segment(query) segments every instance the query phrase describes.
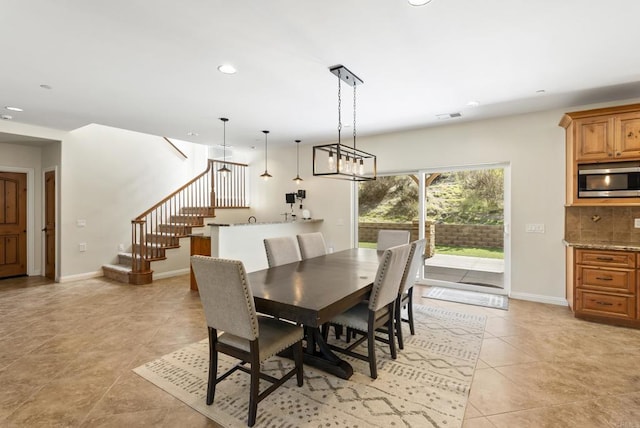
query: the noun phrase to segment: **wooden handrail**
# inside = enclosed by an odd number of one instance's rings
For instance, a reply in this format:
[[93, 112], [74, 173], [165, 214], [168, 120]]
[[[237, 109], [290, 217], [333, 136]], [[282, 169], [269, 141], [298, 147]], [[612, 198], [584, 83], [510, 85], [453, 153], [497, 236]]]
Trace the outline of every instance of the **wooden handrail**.
[[208, 162], [207, 169], [202, 173], [182, 186], [159, 202], [141, 214], [136, 217], [135, 220], [140, 220], [159, 207], [187, 188], [191, 185], [196, 182], [210, 171], [212, 167], [214, 160], [209, 160]]
[[[214, 217], [216, 208], [248, 208], [248, 193], [245, 186], [247, 165], [234, 162], [226, 162], [209, 159], [206, 170], [167, 196], [131, 221], [132, 225], [132, 272], [150, 275], [149, 261], [156, 259], [163, 259], [165, 249], [179, 247], [179, 237], [188, 235], [193, 227], [202, 226], [202, 217]], [[227, 178], [217, 179], [217, 165], [226, 165], [230, 172]]]

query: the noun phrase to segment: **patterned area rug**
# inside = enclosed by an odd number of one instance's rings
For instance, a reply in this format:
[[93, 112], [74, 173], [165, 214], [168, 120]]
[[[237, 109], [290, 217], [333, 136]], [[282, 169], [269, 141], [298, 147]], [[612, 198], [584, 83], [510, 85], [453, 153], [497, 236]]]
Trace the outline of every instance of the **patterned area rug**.
[[508, 296], [485, 293], [439, 287], [432, 287], [421, 297], [423, 297], [460, 303], [506, 310], [508, 310]]
[[[461, 427], [473, 374], [481, 346], [486, 317], [461, 313], [440, 308], [413, 306], [417, 335], [411, 336], [405, 323], [405, 350], [399, 351], [397, 360], [390, 359], [388, 345], [377, 343], [378, 377], [375, 381], [369, 377], [368, 363], [344, 356], [354, 367], [354, 375], [348, 380], [341, 379], [305, 365], [304, 387], [297, 387], [293, 377], [258, 405], [257, 427], [435, 427]], [[133, 369], [136, 373], [216, 422], [227, 427], [245, 427], [248, 411], [249, 375], [237, 371], [217, 386], [215, 401], [210, 407], [205, 404], [208, 364], [208, 341], [203, 340]], [[276, 357], [264, 362], [263, 370], [278, 377], [292, 366], [292, 361]], [[220, 354], [218, 374], [230, 367], [238, 361]], [[261, 382], [261, 386], [268, 387], [268, 382]]]

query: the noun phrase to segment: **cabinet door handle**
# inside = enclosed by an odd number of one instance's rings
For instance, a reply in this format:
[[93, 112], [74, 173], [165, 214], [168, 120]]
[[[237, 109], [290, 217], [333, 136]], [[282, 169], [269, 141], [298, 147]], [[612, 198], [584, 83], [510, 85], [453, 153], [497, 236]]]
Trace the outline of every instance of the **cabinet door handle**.
[[594, 279], [605, 281], [611, 281], [614, 279], [611, 277], [597, 277]]
[[600, 261], [612, 261], [614, 260], [613, 257], [597, 257], [596, 259]]
[[599, 301], [595, 301], [596, 304], [604, 306], [612, 306], [613, 304], [614, 303]]

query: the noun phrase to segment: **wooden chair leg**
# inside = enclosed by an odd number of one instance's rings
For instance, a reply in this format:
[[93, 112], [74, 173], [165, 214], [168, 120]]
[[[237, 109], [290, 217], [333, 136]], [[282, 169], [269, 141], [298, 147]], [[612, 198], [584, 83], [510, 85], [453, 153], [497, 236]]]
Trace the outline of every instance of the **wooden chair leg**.
[[[253, 426], [256, 420], [259, 391], [260, 369], [259, 352], [257, 348], [257, 340], [251, 343], [252, 351], [251, 353], [250, 386], [249, 414], [248, 419], [248, 426]], [[254, 344], [255, 346], [255, 352], [254, 349]]]
[[395, 315], [395, 327], [397, 330], [398, 346], [400, 350], [404, 349], [403, 337], [401, 317], [401, 302], [403, 296], [399, 295], [395, 303], [396, 312]]
[[407, 309], [408, 313], [408, 317], [411, 335], [415, 335], [415, 330], [413, 312], [413, 287], [408, 290], [409, 301], [408, 299], [408, 307]]
[[299, 387], [303, 386], [303, 352], [302, 341], [300, 341], [293, 345], [293, 352], [296, 371], [297, 384]]
[[211, 405], [214, 401], [217, 377], [217, 366], [218, 354], [216, 349], [217, 337], [217, 331], [209, 327], [208, 329], [209, 335], [209, 366], [208, 381], [206, 403], [207, 405]]
[[397, 353], [394, 334], [395, 326], [395, 304], [389, 305], [392, 307], [387, 324], [388, 337], [391, 354], [392, 359], [397, 359]]

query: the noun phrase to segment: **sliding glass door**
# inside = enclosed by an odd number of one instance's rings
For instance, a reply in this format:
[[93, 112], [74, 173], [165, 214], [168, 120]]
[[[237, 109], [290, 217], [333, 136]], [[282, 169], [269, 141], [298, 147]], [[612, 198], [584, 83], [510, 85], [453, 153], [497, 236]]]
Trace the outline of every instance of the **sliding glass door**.
[[453, 168], [439, 168], [379, 177], [376, 181], [358, 183], [357, 188], [357, 241], [359, 246], [375, 248], [377, 233], [380, 228], [410, 230], [411, 240], [426, 237], [429, 243], [425, 252], [425, 265], [420, 274], [420, 282], [427, 285], [434, 285], [505, 294], [509, 294], [509, 254], [510, 244], [508, 230], [510, 215], [509, 200], [509, 184], [510, 168], [507, 163]]

